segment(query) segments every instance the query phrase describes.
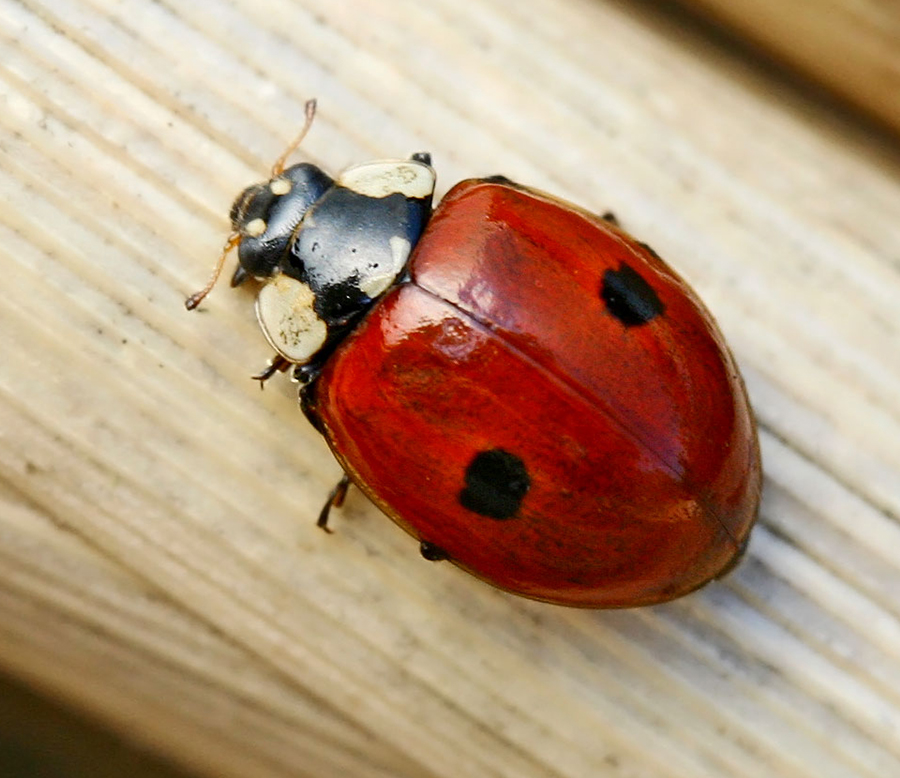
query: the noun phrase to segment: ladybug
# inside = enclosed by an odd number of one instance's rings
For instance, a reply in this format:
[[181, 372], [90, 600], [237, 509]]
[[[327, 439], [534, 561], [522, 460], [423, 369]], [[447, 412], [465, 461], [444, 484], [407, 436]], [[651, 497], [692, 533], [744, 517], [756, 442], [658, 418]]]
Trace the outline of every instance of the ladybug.
[[230, 211], [233, 230], [210, 284], [186, 303], [193, 308], [212, 287], [228, 249], [237, 246], [239, 261], [233, 286], [252, 276], [262, 283], [255, 303], [260, 327], [276, 355], [259, 379], [290, 369], [300, 385], [301, 408], [343, 466], [345, 476], [330, 495], [318, 523], [325, 528], [330, 508], [341, 504], [350, 482], [418, 541], [427, 560], [446, 559], [496, 587], [537, 600], [569, 606], [611, 608], [649, 605], [682, 596], [730, 570], [743, 552], [757, 513], [761, 486], [760, 454], [755, 424], [741, 376], [712, 317], [689, 286], [650, 247], [626, 234], [609, 214], [603, 217], [500, 176], [461, 181], [431, 210], [436, 177], [428, 154], [357, 165], [332, 178], [311, 163], [284, 166], [312, 121], [314, 102], [308, 103], [305, 130], [276, 164], [269, 179], [241, 192]]

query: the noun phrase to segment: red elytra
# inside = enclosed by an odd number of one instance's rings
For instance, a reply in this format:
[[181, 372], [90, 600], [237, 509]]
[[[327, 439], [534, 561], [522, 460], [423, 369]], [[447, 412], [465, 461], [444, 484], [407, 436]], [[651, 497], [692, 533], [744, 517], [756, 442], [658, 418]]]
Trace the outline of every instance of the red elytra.
[[[762, 471], [755, 425], [740, 375], [715, 323], [691, 289], [648, 248], [608, 222], [557, 199], [506, 182], [487, 179], [458, 183], [437, 207], [409, 262], [410, 278], [389, 291], [328, 358], [306, 402], [343, 469], [371, 500], [410, 534], [444, 551], [455, 564], [501, 589], [548, 602], [581, 607], [630, 607], [662, 602], [688, 593], [731, 568], [745, 545], [758, 509]], [[484, 498], [482, 481], [498, 476], [508, 482], [498, 505]]]

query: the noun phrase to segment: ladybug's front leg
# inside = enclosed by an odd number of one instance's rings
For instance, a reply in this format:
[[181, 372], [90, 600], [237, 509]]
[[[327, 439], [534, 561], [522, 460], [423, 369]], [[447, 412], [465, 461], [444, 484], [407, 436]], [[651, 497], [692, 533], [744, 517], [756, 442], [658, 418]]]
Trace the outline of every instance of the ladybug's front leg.
[[260, 382], [260, 389], [264, 388], [264, 383], [278, 372], [285, 372], [294, 364], [279, 354], [276, 354], [270, 361], [268, 365], [265, 369], [250, 377]]

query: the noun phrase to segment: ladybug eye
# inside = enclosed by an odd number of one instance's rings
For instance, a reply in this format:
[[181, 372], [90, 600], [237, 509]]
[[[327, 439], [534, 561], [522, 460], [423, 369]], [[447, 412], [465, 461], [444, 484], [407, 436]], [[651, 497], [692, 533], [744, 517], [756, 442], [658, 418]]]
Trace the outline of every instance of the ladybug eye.
[[486, 517], [501, 520], [512, 518], [518, 510], [531, 484], [525, 465], [521, 458], [500, 448], [480, 452], [472, 459], [465, 472], [464, 478], [466, 486], [459, 494], [459, 502], [465, 508]]
[[245, 218], [250, 203], [254, 201], [255, 197], [263, 190], [263, 186], [259, 184], [254, 184], [244, 189], [234, 201], [231, 207], [229, 215], [232, 225], [233, 230], [239, 230]]
[[604, 272], [600, 295], [609, 313], [627, 327], [645, 324], [664, 312], [665, 307], [654, 290], [643, 277], [627, 264], [622, 264], [618, 270], [608, 269]]

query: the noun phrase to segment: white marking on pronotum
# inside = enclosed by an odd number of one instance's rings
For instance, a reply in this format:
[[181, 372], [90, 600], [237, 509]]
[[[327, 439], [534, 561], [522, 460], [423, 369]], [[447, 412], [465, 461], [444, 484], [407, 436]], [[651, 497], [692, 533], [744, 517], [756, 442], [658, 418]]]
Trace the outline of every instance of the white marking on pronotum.
[[327, 336], [327, 325], [316, 313], [313, 307], [315, 295], [308, 285], [282, 274], [262, 287], [256, 300], [256, 310], [258, 321], [265, 336], [274, 350], [289, 361], [298, 364], [305, 364], [322, 348]]
[[345, 170], [338, 178], [337, 183], [342, 186], [365, 196], [376, 198], [381, 198], [397, 193], [409, 198], [424, 198], [433, 194], [435, 183], [435, 173], [430, 166], [414, 161], [376, 161], [358, 165]]
[[274, 178], [269, 185], [270, 191], [275, 195], [279, 196], [287, 194], [291, 189], [291, 182], [285, 178]]
[[394, 236], [390, 238], [389, 243], [391, 249], [394, 266], [394, 270], [398, 273], [405, 264], [409, 256], [411, 248], [411, 244], [409, 240], [400, 236]]
[[244, 226], [243, 230], [245, 234], [251, 237], [257, 237], [263, 234], [267, 228], [266, 222], [261, 218], [254, 218]]
[[360, 284], [360, 289], [369, 297], [373, 299], [384, 292], [401, 272], [409, 256], [411, 249], [410, 241], [400, 236], [392, 236], [389, 241], [391, 252], [391, 265], [382, 272], [364, 277]]

